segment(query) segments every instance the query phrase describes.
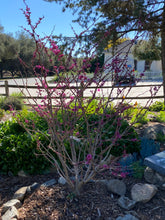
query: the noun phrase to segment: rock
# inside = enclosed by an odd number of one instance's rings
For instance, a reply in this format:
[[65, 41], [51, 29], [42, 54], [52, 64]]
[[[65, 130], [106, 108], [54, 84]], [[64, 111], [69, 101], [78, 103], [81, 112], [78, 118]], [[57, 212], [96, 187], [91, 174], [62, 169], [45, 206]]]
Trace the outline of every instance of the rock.
[[110, 192], [116, 193], [117, 194], [121, 196], [125, 194], [126, 192], [126, 186], [124, 182], [120, 180], [116, 179], [112, 179], [112, 180], [107, 181], [107, 185], [105, 186], [107, 186], [107, 190]]
[[28, 177], [28, 175], [22, 170], [21, 169], [18, 173], [18, 176], [23, 177]]
[[162, 152], [155, 154], [151, 156], [145, 158], [144, 163], [147, 166], [154, 170], [162, 175], [165, 175], [165, 151], [162, 151]]
[[21, 187], [21, 188], [17, 190], [14, 194], [13, 199], [17, 199], [21, 201], [24, 199], [27, 189], [27, 187]]
[[14, 199], [10, 200], [3, 205], [2, 207], [2, 211], [1, 211], [3, 215], [9, 208], [11, 208], [13, 206], [15, 206], [16, 209], [17, 207], [17, 209], [21, 207], [22, 204], [21, 203], [18, 199]]
[[154, 125], [149, 126], [144, 129], [144, 133], [143, 136], [149, 139], [151, 139], [156, 140], [158, 132], [159, 133], [160, 133], [164, 135], [165, 135], [165, 126], [161, 124], [157, 123], [154, 123]]
[[121, 216], [115, 219], [118, 220], [137, 220], [139, 219], [134, 216], [130, 214], [128, 214], [122, 217]]
[[2, 220], [13, 220], [15, 218], [16, 220], [19, 215], [18, 211], [15, 206], [11, 206], [5, 213], [2, 217]]
[[34, 183], [31, 185], [27, 187], [27, 192], [30, 193], [34, 191], [35, 190], [40, 187], [40, 184], [35, 182], [36, 183]]
[[137, 202], [142, 202], [146, 203], [147, 202], [155, 195], [157, 191], [157, 187], [155, 185], [149, 184], [143, 184], [139, 183], [137, 184], [136, 184], [132, 187], [131, 192], [132, 199]]
[[40, 184], [35, 182], [36, 183], [34, 183], [30, 186], [30, 190], [33, 191], [40, 187]]
[[118, 205], [123, 208], [127, 210], [129, 210], [133, 208], [135, 206], [136, 202], [137, 201], [131, 200], [127, 197], [123, 196], [121, 196], [118, 200]]
[[146, 167], [146, 168], [144, 172], [144, 176], [145, 180], [149, 183], [154, 184], [158, 186], [160, 186], [165, 183], [165, 176], [158, 173], [149, 167]]
[[57, 181], [54, 179], [50, 179], [52, 180], [47, 181], [40, 186], [48, 187], [53, 185], [56, 184]]
[[66, 182], [65, 178], [61, 176], [58, 180], [58, 183], [64, 185], [66, 184]]
[[76, 141], [78, 143], [82, 142], [81, 141], [81, 139], [80, 139], [75, 136], [70, 136], [70, 139]]

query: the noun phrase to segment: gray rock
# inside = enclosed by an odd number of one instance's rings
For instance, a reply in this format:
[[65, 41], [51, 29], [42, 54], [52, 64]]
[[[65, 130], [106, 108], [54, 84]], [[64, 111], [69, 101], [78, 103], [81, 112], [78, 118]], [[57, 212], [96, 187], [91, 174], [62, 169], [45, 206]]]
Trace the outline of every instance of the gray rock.
[[132, 187], [131, 192], [132, 199], [137, 202], [142, 202], [146, 203], [147, 202], [155, 195], [157, 191], [157, 187], [155, 185], [149, 184], [144, 184], [138, 183], [140, 184], [136, 184]]
[[165, 151], [162, 151], [162, 152], [155, 154], [151, 156], [145, 158], [144, 163], [147, 166], [154, 170], [162, 175], [165, 175]]
[[2, 217], [2, 220], [13, 220], [15, 217], [17, 219], [19, 215], [18, 211], [15, 206], [11, 206], [5, 213]]
[[114, 179], [107, 181], [107, 185], [106, 183], [107, 189], [108, 191], [119, 195], [121, 196], [125, 194], [126, 192], [126, 186], [124, 182], [120, 180], [116, 179]]
[[128, 214], [122, 217], [120, 216], [115, 219], [117, 220], [137, 220], [139, 219], [134, 216], [130, 214]]
[[66, 179], [65, 178], [61, 176], [58, 180], [58, 183], [64, 185], [66, 184]]
[[14, 194], [13, 199], [17, 199], [21, 201], [24, 199], [27, 189], [27, 187], [21, 187], [21, 188], [17, 190]]
[[18, 176], [23, 177], [28, 177], [28, 175], [22, 170], [21, 169], [18, 173]]
[[2, 207], [2, 211], [1, 211], [3, 215], [9, 208], [11, 208], [13, 206], [15, 206], [16, 209], [17, 207], [17, 209], [21, 207], [22, 204], [21, 203], [18, 199], [14, 199], [10, 200], [3, 205]]
[[40, 184], [35, 182], [36, 183], [34, 183], [30, 186], [30, 190], [33, 191], [40, 187]]
[[134, 208], [134, 207], [136, 203], [136, 201], [132, 200], [131, 201], [128, 197], [122, 196], [118, 199], [118, 205], [123, 208], [127, 210], [129, 210], [133, 208]]
[[165, 176], [158, 173], [149, 167], [146, 167], [146, 168], [144, 172], [144, 176], [145, 180], [149, 183], [154, 184], [158, 186], [160, 186], [165, 183]]
[[75, 136], [70, 136], [70, 139], [75, 141], [79, 143], [81, 142], [81, 139], [80, 139]]
[[31, 193], [35, 190], [40, 187], [40, 184], [35, 182], [36, 183], [34, 183], [31, 185], [27, 187], [27, 192], [30, 193]]
[[52, 180], [47, 181], [40, 186], [48, 187], [53, 185], [56, 184], [57, 181], [54, 179], [50, 179]]
[[161, 124], [157, 123], [154, 123], [154, 125], [148, 126], [148, 127], [144, 129], [144, 133], [143, 136], [149, 139], [153, 139], [156, 140], [158, 132], [159, 133], [163, 133], [161, 134], [165, 135], [165, 126]]

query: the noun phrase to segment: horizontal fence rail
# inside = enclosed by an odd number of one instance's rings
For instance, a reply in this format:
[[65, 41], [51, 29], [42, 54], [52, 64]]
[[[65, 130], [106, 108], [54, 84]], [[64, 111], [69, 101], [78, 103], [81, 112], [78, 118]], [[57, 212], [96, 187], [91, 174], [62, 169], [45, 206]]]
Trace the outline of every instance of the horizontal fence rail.
[[[37, 91], [38, 88], [37, 85], [12, 85], [7, 82], [9, 81], [4, 81], [4, 84], [2, 84], [1, 83], [0, 88], [4, 88], [4, 93], [1, 93], [0, 95], [3, 96], [7, 97], [11, 94], [10, 90], [17, 89], [18, 92], [18, 88], [20, 89], [19, 92], [21, 92], [21, 89], [27, 89], [25, 90], [32, 89], [32, 90], [34, 89]], [[154, 87], [161, 87], [164, 85], [162, 84], [146, 84], [144, 85], [128, 85], [110, 86], [90, 86], [86, 88], [85, 89], [83, 92], [90, 89], [109, 89], [128, 88], [137, 88]], [[145, 96], [139, 95], [141, 96], [136, 95], [138, 96], [128, 96], [124, 97], [124, 99], [128, 100], [135, 100], [152, 99], [163, 99], [165, 98], [163, 95], [149, 96]], [[61, 87], [49, 86], [50, 90], [51, 89], [55, 88], [60, 90], [65, 89], [65, 90], [74, 89], [78, 89], [76, 90], [83, 88], [80, 86], [75, 86], [65, 87], [67, 86]], [[43, 99], [43, 97], [39, 96], [29, 95], [31, 94], [24, 96], [18, 96], [18, 98], [23, 99]], [[116, 95], [116, 96], [110, 99], [115, 100], [123, 99], [123, 97], [121, 95], [120, 97]], [[90, 96], [86, 96], [82, 93], [83, 98], [89, 98], [93, 95]], [[61, 96], [58, 96], [53, 98], [59, 99], [63, 98]], [[66, 99], [70, 99], [70, 96], [65, 96]], [[96, 96], [95, 99], [99, 99], [100, 97], [101, 96]], [[40, 89], [44, 89], [41, 85]]]

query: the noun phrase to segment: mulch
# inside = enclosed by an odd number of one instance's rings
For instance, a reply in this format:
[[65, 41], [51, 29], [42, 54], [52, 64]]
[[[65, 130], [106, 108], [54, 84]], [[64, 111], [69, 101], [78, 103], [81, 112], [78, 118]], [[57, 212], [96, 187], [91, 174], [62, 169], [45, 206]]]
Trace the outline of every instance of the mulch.
[[[20, 216], [19, 220], [71, 220], [75, 219], [92, 220], [99, 220], [103, 219], [108, 220], [109, 217], [114, 220], [119, 216], [123, 216], [128, 213], [129, 213], [142, 220], [165, 220], [165, 191], [159, 189], [155, 196], [147, 203], [137, 203], [135, 207], [131, 211], [127, 211], [121, 208], [117, 203], [119, 196], [108, 192], [104, 184], [98, 183], [90, 183], [85, 184], [80, 195], [76, 197], [72, 194], [71, 190], [65, 185], [56, 184], [52, 186], [48, 187], [41, 187], [39, 188], [31, 194], [27, 195], [24, 200], [22, 206], [19, 210]], [[16, 190], [23, 186], [27, 186], [32, 184], [35, 182], [42, 183], [53, 178], [58, 180], [59, 176], [55, 173], [52, 173], [44, 175], [38, 175], [26, 177], [21, 177], [17, 176], [13, 177], [1, 176], [0, 181], [0, 211], [3, 204], [12, 198], [13, 195]], [[130, 190], [134, 184], [139, 183], [145, 183], [145, 179], [136, 179], [129, 176], [123, 179], [127, 186], [127, 190], [126, 195], [131, 199]], [[97, 177], [99, 179], [108, 179], [112, 178], [108, 170]]]

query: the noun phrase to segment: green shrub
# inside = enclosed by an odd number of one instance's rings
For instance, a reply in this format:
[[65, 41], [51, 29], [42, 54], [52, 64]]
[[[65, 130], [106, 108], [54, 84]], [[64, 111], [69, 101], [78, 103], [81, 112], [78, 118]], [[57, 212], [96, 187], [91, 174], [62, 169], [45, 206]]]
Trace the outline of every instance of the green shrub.
[[31, 174], [37, 173], [41, 173], [45, 170], [50, 166], [49, 162], [42, 156], [35, 156], [41, 152], [37, 149], [37, 144], [35, 140], [28, 134], [26, 132], [23, 127], [22, 127], [17, 123], [15, 119], [11, 120], [13, 121], [7, 121], [4, 123], [0, 124], [0, 171], [3, 173], [7, 173], [10, 171], [15, 175], [19, 172], [17, 171], [23, 170], [28, 173]]
[[23, 105], [21, 100], [17, 97], [13, 96], [9, 96], [11, 97], [7, 97], [5, 98], [0, 100], [0, 108], [6, 110], [4, 111], [12, 109], [18, 110], [21, 110], [22, 109], [22, 105]]
[[[121, 118], [121, 125], [119, 129], [119, 133], [122, 134], [128, 128], [128, 132], [120, 138], [116, 140], [114, 145], [111, 150], [110, 153], [115, 156], [121, 156], [123, 153], [125, 149], [127, 153], [139, 152], [140, 148], [140, 142], [138, 138], [138, 136], [134, 128], [129, 126], [128, 122]], [[103, 121], [104, 121], [103, 125], [101, 129], [101, 139], [100, 148], [106, 149], [104, 148], [108, 147], [111, 143], [112, 139], [115, 135], [117, 125], [117, 121], [119, 117], [118, 115], [115, 120], [112, 118], [104, 118]], [[93, 140], [94, 141], [97, 135], [98, 123], [100, 120], [101, 114], [92, 114], [87, 116], [89, 125], [88, 130], [88, 131], [90, 135]], [[78, 130], [80, 134], [83, 138], [87, 136], [87, 128], [83, 118], [82, 118], [80, 123], [79, 121], [79, 126]], [[100, 151], [98, 146], [98, 148], [98, 154]]]
[[2, 109], [0, 109], [0, 121], [2, 119], [5, 113], [6, 112]]
[[152, 104], [149, 108], [149, 111], [153, 111], [158, 112], [164, 110], [164, 105], [163, 101], [156, 101], [156, 102]]
[[165, 134], [164, 136], [163, 132], [159, 132], [161, 133], [157, 133], [156, 138], [157, 141], [163, 143], [165, 143]]
[[148, 113], [145, 109], [141, 110], [142, 109], [134, 109], [134, 114], [133, 114], [131, 119], [130, 122], [130, 123], [134, 123], [135, 122], [134, 126], [136, 127], [140, 126], [149, 122], [148, 116], [147, 118]]
[[160, 111], [159, 114], [156, 115], [156, 117], [155, 121], [160, 122], [165, 122], [165, 111]]
[[131, 166], [133, 172], [132, 176], [133, 174], [133, 177], [140, 179], [142, 179], [143, 175], [144, 175], [144, 171], [146, 167], [143, 165], [142, 166], [140, 161], [135, 161], [137, 162], [134, 162]]

